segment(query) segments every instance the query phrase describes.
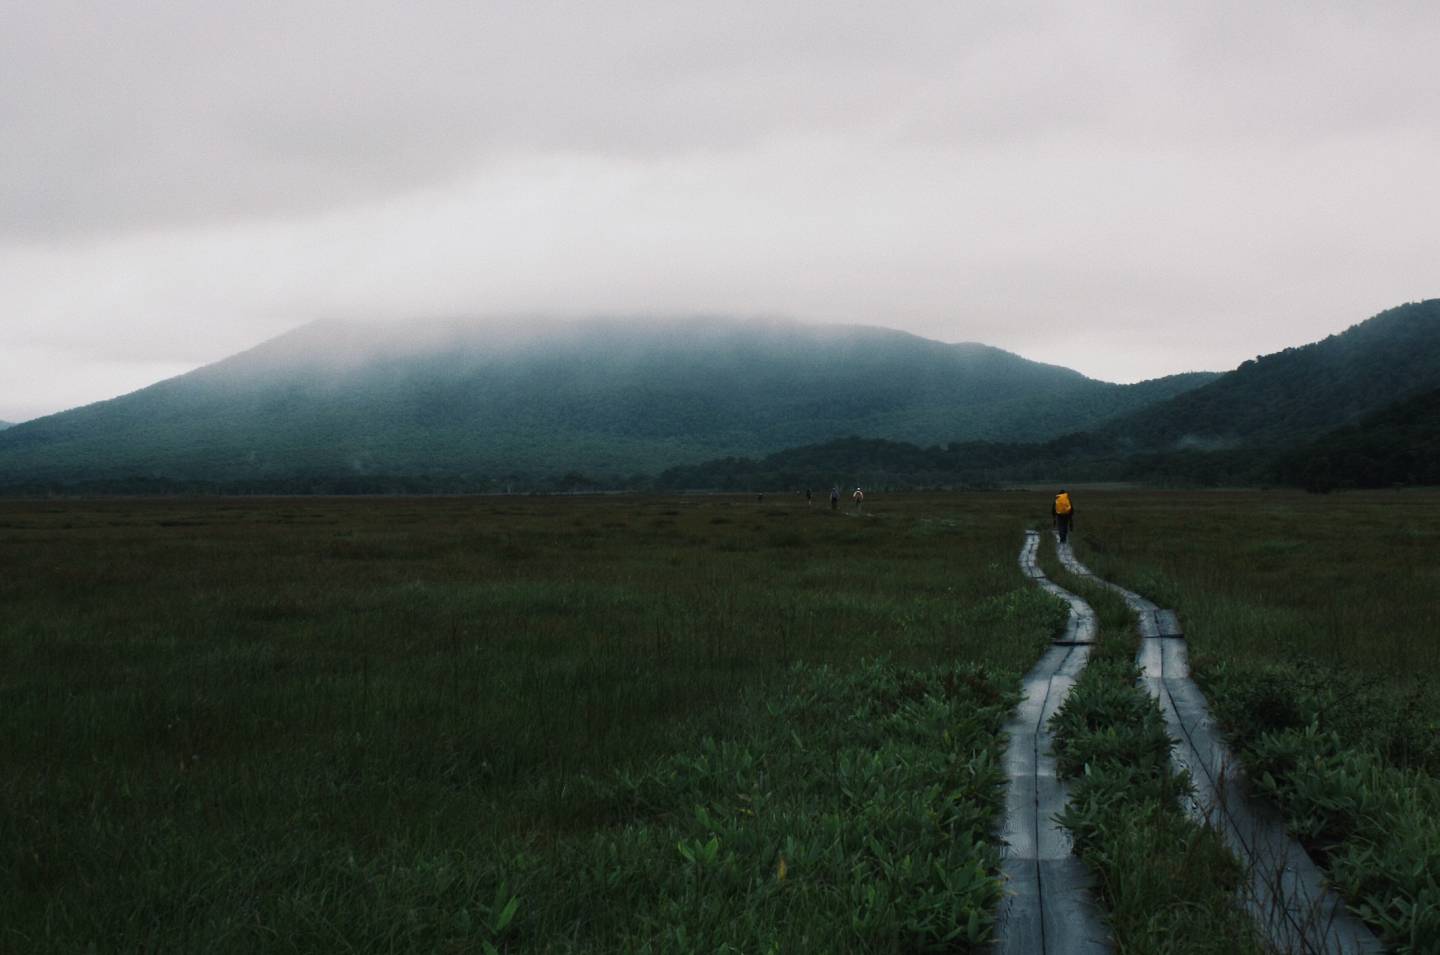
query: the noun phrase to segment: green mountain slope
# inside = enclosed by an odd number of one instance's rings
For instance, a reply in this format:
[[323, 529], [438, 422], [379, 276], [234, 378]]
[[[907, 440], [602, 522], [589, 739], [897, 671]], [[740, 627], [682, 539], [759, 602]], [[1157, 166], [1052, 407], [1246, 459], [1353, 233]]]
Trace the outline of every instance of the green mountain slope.
[[1319, 342], [1257, 358], [1203, 386], [1111, 422], [1097, 433], [1097, 445], [1113, 451], [1227, 450], [1242, 447], [1273, 448], [1309, 440], [1419, 392], [1440, 386], [1440, 298], [1396, 307]]
[[1324, 488], [1440, 483], [1440, 299], [1395, 308], [1320, 342], [1258, 358], [1201, 386], [1090, 431], [1079, 431], [1040, 442], [956, 442], [928, 447], [851, 438], [790, 448], [762, 458], [726, 458], [673, 468], [660, 475], [659, 485], [670, 488], [790, 487], [846, 479], [901, 486], [1028, 480], [1121, 480], [1204, 485], [1280, 482]]
[[1321, 490], [1351, 487], [1383, 487], [1397, 484], [1440, 485], [1440, 388], [1396, 403], [1352, 425], [1333, 431], [1282, 456], [1275, 467], [1280, 480]]
[[0, 430], [4, 430], [10, 427], [12, 427], [12, 423], [4, 421], [0, 421]]
[[0, 434], [0, 482], [88, 480], [145, 476], [181, 480], [227, 480], [339, 474], [525, 476], [580, 470], [590, 473], [634, 473], [732, 454], [753, 454], [855, 434], [916, 442], [960, 440], [1038, 440], [1103, 422], [1213, 379], [1201, 372], [1125, 386], [1108, 384], [979, 344], [948, 345], [885, 329], [709, 319], [704, 321], [602, 321], [497, 325], [452, 322], [403, 327], [316, 323], [208, 367], [116, 399], [28, 422]]

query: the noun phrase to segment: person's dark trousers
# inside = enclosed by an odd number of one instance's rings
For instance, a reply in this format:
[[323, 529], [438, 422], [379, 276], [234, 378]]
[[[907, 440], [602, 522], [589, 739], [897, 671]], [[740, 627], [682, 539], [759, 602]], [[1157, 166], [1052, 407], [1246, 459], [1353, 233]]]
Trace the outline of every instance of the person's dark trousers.
[[1060, 541], [1063, 543], [1067, 541], [1071, 523], [1071, 514], [1061, 514], [1056, 516], [1056, 527]]

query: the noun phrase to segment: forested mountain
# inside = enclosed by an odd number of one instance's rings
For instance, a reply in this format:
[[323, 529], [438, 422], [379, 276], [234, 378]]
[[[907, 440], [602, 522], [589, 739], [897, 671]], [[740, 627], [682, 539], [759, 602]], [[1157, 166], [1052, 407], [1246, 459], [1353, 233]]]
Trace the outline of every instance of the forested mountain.
[[0, 486], [128, 481], [133, 488], [193, 487], [396, 490], [649, 485], [665, 487], [786, 487], [858, 479], [895, 485], [980, 483], [1041, 479], [1121, 479], [1171, 483], [1254, 483], [1278, 480], [1320, 487], [1433, 482], [1440, 384], [1440, 299], [1397, 307], [1320, 342], [1258, 358], [1225, 375], [1194, 374], [1120, 387], [978, 344], [948, 345], [885, 329], [732, 320], [539, 322], [504, 325], [449, 322], [406, 327], [316, 323], [224, 361], [123, 397], [15, 426], [0, 433]]
[[151, 478], [184, 481], [228, 481], [312, 476], [403, 475], [500, 481], [573, 472], [626, 475], [727, 455], [757, 454], [852, 434], [923, 443], [960, 440], [1038, 441], [1079, 428], [1089, 428], [1212, 380], [1209, 374], [1182, 375], [1122, 387], [979, 344], [949, 345], [879, 328], [710, 319], [703, 321], [528, 322], [505, 325], [448, 322], [406, 327], [318, 322], [219, 363], [110, 401], [27, 422], [0, 434], [0, 483]]
[[1191, 391], [1108, 423], [1095, 437], [1105, 448], [1115, 451], [1222, 450], [1247, 447], [1270, 449], [1314, 438], [1419, 392], [1440, 387], [1440, 298], [1396, 307], [1319, 342], [1260, 357]]
[[1091, 453], [1091, 435], [1077, 434], [1039, 444], [971, 442], [926, 446], [854, 437], [785, 450], [758, 459], [732, 457], [668, 469], [657, 476], [653, 485], [659, 489], [773, 490], [824, 489], [835, 483], [887, 488], [914, 488], [1005, 485], [1019, 482], [1056, 481], [1063, 483], [1119, 481], [1180, 486], [1269, 483], [1276, 480], [1271, 456], [1250, 451], [1187, 451], [1114, 455]]
[[1384, 487], [1398, 484], [1421, 485], [1440, 485], [1440, 389], [1435, 389], [1389, 406], [1353, 425], [1338, 429], [1281, 456], [1275, 471], [1281, 480], [1319, 490], [1360, 487]]
[[1087, 432], [1079, 431], [1042, 442], [955, 442], [927, 447], [851, 438], [792, 448], [761, 458], [726, 458], [670, 469], [657, 479], [661, 487], [794, 487], [840, 480], [899, 486], [982, 484], [1026, 480], [1122, 480], [1164, 484], [1298, 484], [1318, 489], [1440, 483], [1440, 299], [1394, 308], [1323, 341], [1249, 361], [1209, 383]]
[[809, 446], [788, 449], [757, 459], [732, 457], [668, 469], [656, 478], [656, 486], [663, 490], [699, 489], [736, 490], [792, 490], [808, 488], [818, 493], [837, 483], [849, 488], [856, 484], [866, 487], [921, 487], [990, 483], [1010, 475], [1036, 455], [1041, 446], [982, 442], [923, 447], [903, 442], [851, 437]]
[[4, 430], [12, 426], [12, 423], [4, 421], [0, 421], [0, 430]]

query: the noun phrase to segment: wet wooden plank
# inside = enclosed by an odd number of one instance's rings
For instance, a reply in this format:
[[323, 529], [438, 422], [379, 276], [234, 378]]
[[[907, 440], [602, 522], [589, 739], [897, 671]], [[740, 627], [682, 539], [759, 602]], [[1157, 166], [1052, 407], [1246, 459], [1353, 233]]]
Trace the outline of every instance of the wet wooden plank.
[[1158, 630], [1153, 613], [1147, 612], [1137, 613], [1137, 629], [1142, 640], [1147, 640], [1152, 639], [1158, 636]]
[[1152, 639], [1141, 640], [1140, 648], [1136, 661], [1136, 665], [1141, 671], [1142, 677], [1149, 679], [1160, 679], [1163, 675], [1163, 651], [1162, 646], [1159, 642]]
[[1110, 951], [1107, 932], [1094, 905], [1085, 868], [1072, 853], [1071, 837], [1054, 818], [1064, 808], [1067, 792], [1057, 776], [1048, 721], [1069, 692], [1089, 656], [1088, 644], [1095, 634], [1093, 611], [1079, 598], [1049, 581], [1035, 563], [1039, 540], [1038, 533], [1029, 532], [1020, 556], [1021, 569], [1038, 584], [1068, 603], [1071, 610], [1061, 645], [1052, 645], [1022, 681], [1022, 698], [1006, 725], [1006, 808], [1000, 831], [1005, 894], [998, 913], [995, 952], [1017, 955], [1056, 953], [1062, 955], [1088, 955]]
[[1077, 857], [1072, 855], [1057, 859], [1040, 861], [1041, 880], [1045, 892], [1043, 908], [1044, 934], [1044, 952], [1048, 955], [1099, 955], [1112, 951], [1111, 939], [1094, 896], [1092, 874]]
[[1154, 615], [1158, 636], [1165, 637], [1179, 637], [1184, 635], [1177, 615], [1174, 610], [1161, 609], [1155, 611]]
[[[1162, 639], [1156, 641], [1163, 657], [1164, 675], [1167, 679], [1188, 679], [1190, 675], [1187, 644], [1181, 639]], [[1199, 695], [1198, 686], [1194, 688], [1199, 698], [1198, 702], [1203, 705], [1203, 695]], [[1205, 714], [1208, 716], [1208, 707]]]
[[1058, 778], [1052, 761], [1047, 770], [1036, 774], [1036, 814], [1038, 823], [1035, 855], [1038, 860], [1056, 860], [1068, 858], [1073, 853], [1073, 839], [1071, 833], [1056, 821], [1068, 802], [1068, 790], [1063, 781]]
[[998, 912], [997, 927], [997, 941], [990, 949], [999, 955], [1031, 955], [1045, 952], [1044, 941], [1043, 906], [1040, 891], [1040, 881], [1037, 863], [1034, 859], [1011, 859], [1002, 864], [1002, 874], [1005, 882], [1004, 895]]

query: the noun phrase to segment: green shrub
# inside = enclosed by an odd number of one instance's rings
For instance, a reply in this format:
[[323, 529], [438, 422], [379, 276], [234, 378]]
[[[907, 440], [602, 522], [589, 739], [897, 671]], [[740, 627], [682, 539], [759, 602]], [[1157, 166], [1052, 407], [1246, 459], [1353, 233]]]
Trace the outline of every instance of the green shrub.
[[1257, 786], [1283, 809], [1288, 824], [1326, 865], [1331, 878], [1361, 916], [1377, 928], [1395, 951], [1405, 953], [1434, 952], [1440, 944], [1440, 884], [1435, 863], [1440, 857], [1440, 785], [1430, 776], [1385, 765], [1377, 755], [1345, 746], [1337, 733], [1323, 733], [1315, 726], [1262, 734], [1245, 754]]

